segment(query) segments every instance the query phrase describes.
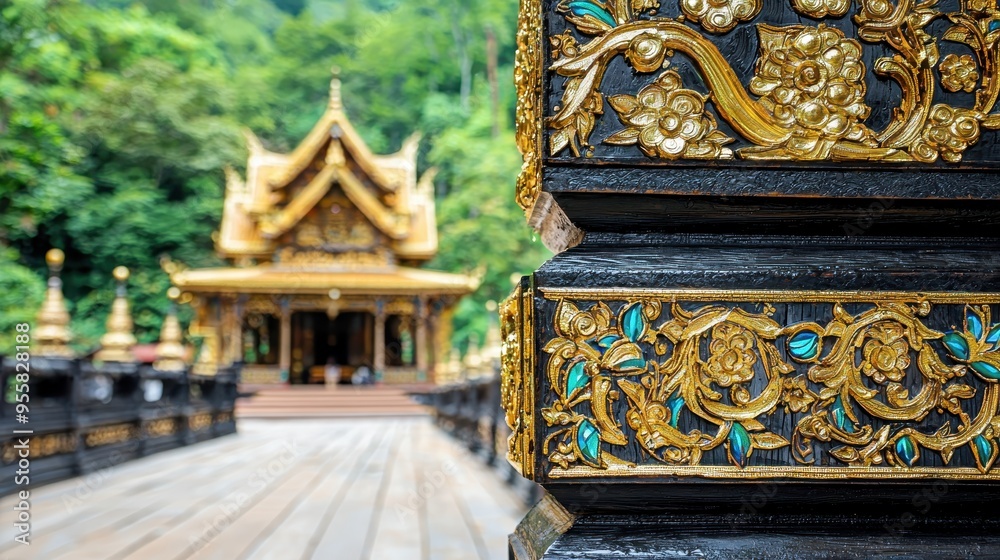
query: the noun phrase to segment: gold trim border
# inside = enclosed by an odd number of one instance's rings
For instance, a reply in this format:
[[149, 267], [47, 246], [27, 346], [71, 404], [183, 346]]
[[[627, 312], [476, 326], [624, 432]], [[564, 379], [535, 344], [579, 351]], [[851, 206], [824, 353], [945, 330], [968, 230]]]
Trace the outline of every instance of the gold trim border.
[[892, 467], [809, 467], [749, 466], [742, 469], [732, 466], [704, 466], [674, 467], [663, 465], [651, 465], [631, 467], [624, 465], [610, 465], [606, 470], [583, 466], [572, 467], [567, 470], [551, 470], [546, 477], [552, 480], [601, 477], [608, 478], [647, 477], [675, 477], [729, 480], [738, 479], [751, 480], [780, 478], [829, 481], [865, 479], [870, 480], [924, 480], [937, 479], [983, 481], [1000, 481], [1000, 472], [981, 473], [976, 468], [962, 467], [951, 468], [943, 467], [919, 467], [905, 470]]
[[[505, 412], [505, 419], [511, 431], [507, 444], [507, 460], [524, 478], [533, 479], [534, 474], [535, 396], [535, 376], [533, 302], [533, 292], [522, 281], [500, 307], [503, 343], [501, 365], [501, 402]], [[512, 322], [504, 320], [509, 316], [514, 317]], [[515, 342], [510, 344], [511, 335]]]
[[[543, 476], [549, 481], [596, 478], [696, 478], [714, 480], [736, 480], [787, 479], [820, 481], [939, 480], [974, 481], [1000, 481], [1000, 470], [984, 474], [972, 467], [919, 467], [906, 469], [887, 467], [813, 467], [749, 466], [743, 469], [732, 466], [686, 466], [614, 464], [603, 470], [581, 465], [565, 470], [551, 469]], [[1000, 304], [1000, 292], [946, 292], [866, 291], [746, 290], [631, 288], [548, 288], [540, 287], [536, 289], [548, 302], [566, 298], [589, 301], [657, 298], [667, 301], [714, 301], [740, 303], [752, 302], [771, 303], [874, 303], [880, 301], [928, 302], [947, 304]], [[521, 405], [536, 409], [534, 400], [524, 400]], [[525, 462], [538, 461], [532, 448], [530, 456], [525, 456]], [[528, 379], [536, 377], [534, 369], [529, 369]]]
[[517, 182], [515, 199], [528, 216], [540, 194], [542, 184], [543, 116], [543, 76], [544, 54], [542, 0], [520, 0], [518, 26], [516, 38], [517, 48], [515, 56], [514, 82], [517, 94], [515, 125], [516, 143], [522, 156], [523, 164]]

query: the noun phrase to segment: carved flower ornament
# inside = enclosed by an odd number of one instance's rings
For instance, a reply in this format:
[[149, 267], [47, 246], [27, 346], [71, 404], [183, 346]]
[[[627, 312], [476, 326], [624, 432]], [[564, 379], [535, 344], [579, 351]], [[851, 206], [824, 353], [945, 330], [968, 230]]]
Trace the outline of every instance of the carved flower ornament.
[[718, 130], [715, 118], [704, 109], [707, 97], [695, 91], [682, 88], [681, 76], [671, 69], [661, 75], [656, 82], [640, 90], [637, 96], [619, 95], [609, 97], [609, 102], [618, 114], [619, 120], [627, 127], [604, 140], [607, 144], [626, 145], [638, 144], [640, 149], [649, 157], [661, 157], [666, 159], [691, 158], [732, 158], [732, 151], [722, 146], [733, 141]]
[[757, 357], [753, 350], [754, 343], [752, 335], [741, 326], [731, 323], [721, 323], [712, 329], [712, 340], [709, 346], [710, 356], [705, 371], [709, 378], [722, 387], [728, 387], [734, 384], [742, 383], [752, 380], [755, 374], [754, 367], [757, 361]]
[[889, 323], [875, 326], [870, 333], [871, 337], [865, 345], [863, 351], [862, 372], [877, 383], [883, 383], [887, 380], [894, 382], [900, 382], [905, 376], [906, 370], [910, 365], [910, 359], [908, 355], [908, 345], [903, 336], [903, 326], [896, 324]]
[[731, 30], [740, 22], [752, 20], [762, 9], [762, 0], [681, 0], [681, 8], [685, 16], [700, 23], [705, 30], [714, 33], [722, 33]]
[[970, 93], [976, 88], [979, 78], [979, 74], [976, 70], [976, 65], [971, 55], [962, 55], [948, 54], [941, 62], [939, 66], [942, 84], [946, 89], [953, 92], [963, 91]]
[[851, 4], [851, 0], [791, 0], [796, 11], [817, 19], [823, 18], [828, 16], [837, 17], [841, 17], [845, 15]]
[[859, 122], [868, 116], [870, 109], [864, 102], [866, 88], [864, 82], [865, 67], [861, 60], [862, 48], [856, 40], [846, 38], [840, 30], [822, 25], [815, 27], [794, 26], [778, 28], [762, 24], [758, 26], [761, 46], [761, 54], [750, 88], [781, 125], [797, 131], [788, 147], [796, 153], [805, 154], [821, 149], [820, 139], [828, 144], [841, 139], [860, 141], [869, 139], [871, 132]]
[[978, 141], [980, 133], [980, 126], [978, 114], [972, 110], [956, 108], [943, 104], [939, 104], [932, 107], [921, 137], [916, 143], [913, 151], [914, 155], [921, 158], [925, 161], [934, 161], [938, 154], [946, 161], [955, 163], [961, 161], [963, 152], [971, 145]]

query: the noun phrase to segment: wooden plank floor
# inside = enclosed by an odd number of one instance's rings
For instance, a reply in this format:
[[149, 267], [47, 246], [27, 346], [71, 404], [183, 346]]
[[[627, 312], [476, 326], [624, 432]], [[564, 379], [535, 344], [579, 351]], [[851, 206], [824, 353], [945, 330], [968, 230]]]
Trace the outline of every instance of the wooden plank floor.
[[265, 559], [372, 560], [501, 560], [507, 558], [506, 538], [527, 510], [521, 501], [492, 471], [424, 418], [377, 418], [346, 420], [241, 420], [239, 434], [107, 468], [94, 474], [32, 490], [32, 546], [14, 544], [12, 497], [0, 500], [4, 540], [0, 541], [0, 559], [140, 560], [261, 560]]

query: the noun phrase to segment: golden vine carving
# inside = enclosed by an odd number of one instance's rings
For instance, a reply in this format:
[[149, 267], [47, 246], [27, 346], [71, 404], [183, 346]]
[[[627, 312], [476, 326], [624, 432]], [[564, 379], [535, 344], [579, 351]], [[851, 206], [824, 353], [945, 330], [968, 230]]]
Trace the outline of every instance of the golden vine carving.
[[[745, 159], [922, 162], [960, 162], [964, 151], [978, 142], [982, 129], [1000, 129], [1000, 115], [992, 114], [1000, 89], [998, 72], [1000, 12], [976, 0], [968, 0], [959, 12], [945, 13], [937, 9], [937, 0], [900, 0], [894, 4], [881, 0], [858, 0], [854, 17], [860, 41], [884, 44], [897, 54], [877, 60], [872, 71], [897, 82], [902, 90], [902, 100], [885, 129], [875, 132], [863, 124], [870, 111], [866, 104], [862, 44], [833, 27], [793, 25], [778, 27], [757, 23], [762, 50], [748, 91], [712, 40], [683, 22], [656, 16], [653, 3], [591, 0], [563, 0], [555, 9], [588, 41], [580, 45], [571, 33], [558, 36], [552, 72], [565, 78], [562, 101], [548, 120], [550, 153], [554, 155], [568, 149], [577, 157], [593, 155], [590, 136], [604, 109], [603, 77], [611, 61], [621, 54], [639, 74], [655, 72], [665, 66], [676, 51], [692, 59], [706, 84], [705, 99], [713, 103], [719, 115], [750, 145], [736, 150], [736, 157]], [[760, 12], [761, 0], [679, 0], [682, 13], [711, 33], [725, 33], [744, 21], [752, 20]], [[938, 40], [926, 30], [936, 20], [947, 20], [951, 25], [940, 39], [965, 45], [975, 54], [964, 58], [946, 58], [941, 67], [945, 90], [976, 92], [974, 107], [955, 107], [933, 103], [937, 82], [933, 70], [939, 59]], [[655, 129], [636, 124], [612, 101], [627, 129], [602, 141], [609, 144], [636, 143], [648, 157], [671, 159], [679, 158], [730, 157], [729, 150], [700, 150], [654, 149], [655, 141], [642, 142], [635, 129], [645, 129], [651, 140]], [[842, 17], [852, 6], [847, 0], [792, 0], [793, 9], [811, 18]]]
[[[808, 321], [783, 324], [774, 319], [775, 307], [766, 302], [755, 312], [736, 304], [711, 304], [693, 308], [672, 298], [648, 297], [585, 304], [580, 299], [555, 296], [554, 336], [541, 349], [548, 357], [543, 368], [551, 391], [539, 411], [547, 428], [540, 450], [550, 465], [549, 477], [580, 468], [634, 471], [636, 454], [623, 449], [636, 444], [654, 464], [698, 468], [714, 450], [724, 451], [727, 463], [741, 470], [753, 466], [755, 450], [784, 450], [788, 466], [811, 467], [820, 455], [823, 463], [859, 468], [921, 469], [921, 453], [935, 452], [947, 466], [958, 448], [969, 448], [979, 473], [988, 473], [1000, 454], [1000, 323], [991, 323], [991, 305], [966, 305], [964, 325], [946, 333], [929, 328], [923, 320], [932, 312], [932, 303], [914, 294], [912, 300], [880, 300], [852, 313], [834, 300], [828, 304], [834, 318], [823, 324]], [[772, 419], [782, 409], [785, 420]]]

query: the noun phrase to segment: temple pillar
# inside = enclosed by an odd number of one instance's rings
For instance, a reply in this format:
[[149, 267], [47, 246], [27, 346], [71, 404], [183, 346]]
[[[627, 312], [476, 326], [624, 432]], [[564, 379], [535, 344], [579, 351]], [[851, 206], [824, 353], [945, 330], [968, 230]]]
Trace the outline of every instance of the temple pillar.
[[427, 303], [425, 298], [421, 297], [417, 301], [415, 317], [415, 361], [418, 372], [418, 380], [423, 381], [427, 380], [428, 364], [428, 322]]
[[[518, 146], [525, 157], [516, 197], [553, 257], [521, 282], [501, 310], [501, 398], [510, 430], [508, 459], [522, 475], [547, 492], [510, 537], [510, 560], [566, 560], [570, 558], [909, 558], [1000, 558], [1000, 322], [1000, 187], [1000, 124], [995, 67], [959, 84], [957, 66], [974, 76], [977, 61], [997, 61], [1000, 45], [972, 3], [843, 3], [835, 10], [792, 2], [752, 1], [746, 16], [681, 1], [682, 22], [648, 2], [570, 2], [522, 0], [516, 64]], [[948, 53], [957, 39], [973, 50], [975, 56]], [[818, 23], [835, 11], [852, 25]], [[868, 65], [877, 49], [899, 52]], [[756, 35], [759, 52], [736, 45]]]
[[374, 334], [374, 373], [377, 380], [381, 379], [384, 373], [385, 367], [385, 330], [386, 316], [384, 303], [380, 298], [376, 303]]
[[288, 300], [282, 300], [280, 304], [280, 338], [279, 361], [279, 366], [283, 380], [287, 383], [290, 383], [291, 375], [291, 319], [291, 312]]

